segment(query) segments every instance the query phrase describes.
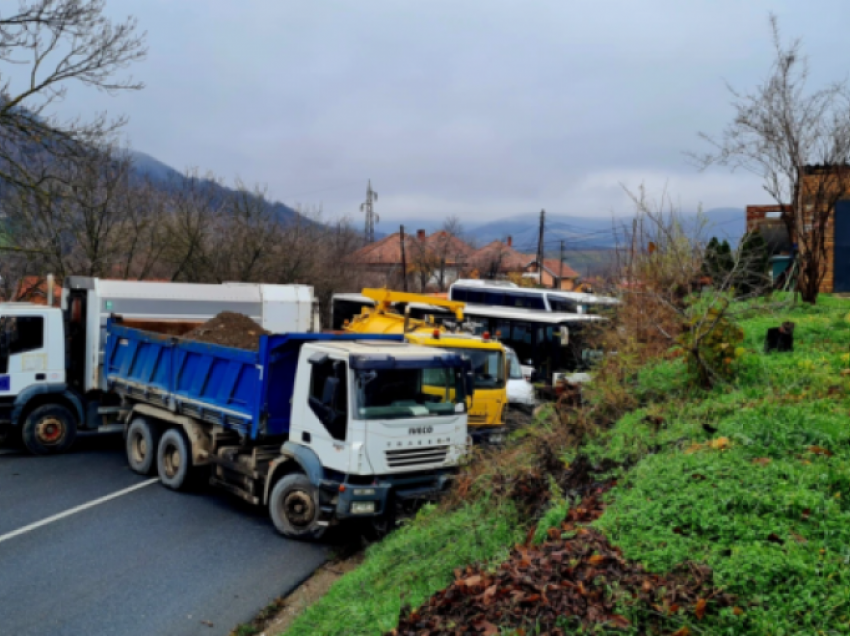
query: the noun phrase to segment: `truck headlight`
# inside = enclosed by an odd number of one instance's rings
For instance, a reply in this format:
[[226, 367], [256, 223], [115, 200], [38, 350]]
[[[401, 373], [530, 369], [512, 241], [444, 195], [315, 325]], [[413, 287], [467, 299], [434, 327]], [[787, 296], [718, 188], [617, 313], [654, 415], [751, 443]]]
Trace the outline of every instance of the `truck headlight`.
[[369, 501], [367, 502], [352, 502], [350, 508], [350, 512], [353, 514], [373, 514], [375, 511], [375, 501]]
[[353, 491], [353, 495], [358, 496], [366, 496], [375, 495], [375, 488], [354, 488]]

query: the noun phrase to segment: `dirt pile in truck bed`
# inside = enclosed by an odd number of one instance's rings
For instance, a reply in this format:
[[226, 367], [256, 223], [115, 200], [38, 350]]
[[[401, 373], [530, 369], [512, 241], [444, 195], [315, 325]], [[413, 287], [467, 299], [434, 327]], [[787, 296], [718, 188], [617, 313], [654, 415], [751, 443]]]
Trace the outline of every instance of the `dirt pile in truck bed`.
[[195, 341], [249, 350], [258, 350], [260, 337], [269, 334], [250, 318], [242, 314], [231, 312], [221, 312], [210, 320], [185, 334], [183, 338]]

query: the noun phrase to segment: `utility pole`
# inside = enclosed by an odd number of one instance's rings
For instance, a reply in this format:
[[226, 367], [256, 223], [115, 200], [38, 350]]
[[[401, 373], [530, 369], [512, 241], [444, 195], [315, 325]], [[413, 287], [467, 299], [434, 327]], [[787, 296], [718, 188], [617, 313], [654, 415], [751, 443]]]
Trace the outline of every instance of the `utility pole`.
[[375, 238], [374, 233], [374, 229], [375, 223], [379, 221], [379, 217], [374, 211], [374, 202], [378, 200], [378, 193], [371, 188], [371, 180], [368, 181], [366, 200], [360, 207], [360, 211], [365, 213], [366, 217], [365, 222], [365, 232], [364, 237], [367, 244], [374, 242]]
[[541, 210], [539, 228], [539, 238], [537, 258], [537, 263], [538, 283], [542, 285], [542, 275], [544, 252], [544, 238], [545, 216], [545, 210]]
[[562, 239], [560, 242], [560, 250], [559, 269], [558, 290], [563, 288], [562, 282], [563, 276], [563, 267], [564, 253], [565, 241]]
[[403, 291], [406, 292], [408, 291], [407, 282], [407, 274], [405, 244], [405, 240], [404, 225], [400, 225], [400, 241], [401, 261], [402, 267], [403, 287]]

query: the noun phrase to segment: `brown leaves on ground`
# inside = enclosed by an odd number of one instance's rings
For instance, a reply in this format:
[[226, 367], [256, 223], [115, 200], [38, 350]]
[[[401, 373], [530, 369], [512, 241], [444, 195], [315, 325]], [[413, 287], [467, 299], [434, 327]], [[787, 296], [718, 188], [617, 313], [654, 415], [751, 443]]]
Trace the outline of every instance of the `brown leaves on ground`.
[[[405, 608], [393, 636], [455, 636], [497, 634], [496, 628], [535, 629], [552, 635], [567, 634], [562, 626], [565, 617], [588, 628], [604, 624], [614, 628], [637, 628], [639, 632], [673, 629], [670, 616], [680, 613], [699, 619], [720, 607], [732, 607], [733, 597], [714, 589], [710, 568], [695, 564], [687, 564], [666, 575], [647, 573], [641, 565], [624, 559], [619, 548], [612, 546], [600, 532], [585, 525], [602, 515], [601, 495], [610, 485], [597, 488], [570, 511], [555, 538], [539, 546], [517, 545], [506, 562], [494, 572], [473, 566], [456, 570], [454, 583], [437, 593], [418, 609]], [[639, 624], [633, 626], [627, 618], [616, 613], [616, 608], [623, 605], [636, 607]], [[690, 632], [685, 628], [676, 633], [683, 635]]]

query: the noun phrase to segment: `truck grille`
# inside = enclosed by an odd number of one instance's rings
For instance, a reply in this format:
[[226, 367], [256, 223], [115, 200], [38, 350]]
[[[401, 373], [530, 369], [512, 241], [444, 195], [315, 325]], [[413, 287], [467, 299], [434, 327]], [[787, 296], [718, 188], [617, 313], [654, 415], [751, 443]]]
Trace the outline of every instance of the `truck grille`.
[[468, 425], [482, 425], [486, 423], [486, 414], [468, 414]]
[[396, 468], [420, 466], [435, 464], [440, 464], [444, 462], [448, 453], [449, 445], [441, 445], [437, 446], [409, 448], [405, 449], [386, 451], [386, 455], [388, 464], [391, 468]]

